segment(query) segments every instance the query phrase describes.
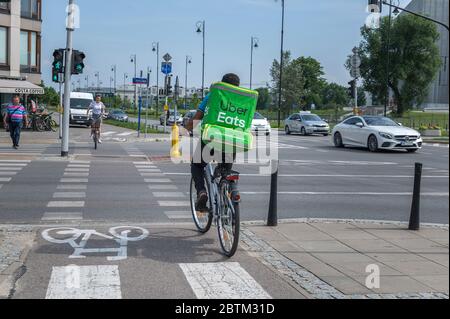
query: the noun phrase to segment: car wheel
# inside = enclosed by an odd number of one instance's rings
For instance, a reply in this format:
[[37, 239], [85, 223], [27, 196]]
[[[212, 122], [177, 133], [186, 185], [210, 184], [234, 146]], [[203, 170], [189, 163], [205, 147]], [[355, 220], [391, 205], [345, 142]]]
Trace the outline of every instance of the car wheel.
[[290, 129], [288, 125], [286, 125], [285, 130], [286, 135], [290, 135], [291, 133]]
[[268, 132], [267, 131], [266, 136], [270, 136], [270, 133]]
[[334, 139], [333, 138], [335, 147], [339, 148], [343, 148], [344, 146], [341, 134], [338, 131], [336, 134], [335, 132]]
[[301, 130], [301, 135], [306, 136], [307, 134], [305, 127], [302, 127]]
[[322, 135], [326, 137], [329, 136], [328, 132], [327, 134], [324, 134]]
[[407, 152], [410, 153], [415, 153], [420, 149], [407, 149]]
[[368, 148], [370, 152], [377, 152], [378, 150], [378, 141], [375, 135], [370, 135], [368, 141]]

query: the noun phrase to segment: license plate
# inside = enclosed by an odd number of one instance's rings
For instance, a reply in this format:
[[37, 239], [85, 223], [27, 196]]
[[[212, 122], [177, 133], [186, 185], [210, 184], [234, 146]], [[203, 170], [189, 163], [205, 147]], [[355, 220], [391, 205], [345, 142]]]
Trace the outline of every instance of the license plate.
[[402, 146], [406, 146], [406, 147], [410, 146], [414, 146], [414, 143], [410, 142], [404, 142], [403, 141]]

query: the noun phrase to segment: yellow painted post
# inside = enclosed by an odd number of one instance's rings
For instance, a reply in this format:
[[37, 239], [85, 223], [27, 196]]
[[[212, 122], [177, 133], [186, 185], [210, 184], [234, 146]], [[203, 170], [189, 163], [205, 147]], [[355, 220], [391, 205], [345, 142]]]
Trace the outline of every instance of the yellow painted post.
[[172, 145], [170, 155], [173, 158], [180, 158], [181, 156], [180, 148], [179, 145], [180, 145], [179, 140], [179, 128], [175, 122], [174, 126], [172, 128]]

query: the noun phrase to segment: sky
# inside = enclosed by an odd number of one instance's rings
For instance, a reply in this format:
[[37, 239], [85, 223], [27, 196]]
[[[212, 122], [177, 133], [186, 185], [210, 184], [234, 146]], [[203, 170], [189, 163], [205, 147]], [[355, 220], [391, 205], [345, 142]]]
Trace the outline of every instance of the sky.
[[[250, 52], [252, 36], [259, 38], [259, 48], [254, 51], [253, 87], [265, 86], [270, 80], [270, 68], [274, 59], [279, 59], [281, 31], [281, 0], [130, 0], [126, 1], [96, 0], [75, 0], [80, 9], [80, 28], [73, 33], [74, 49], [85, 51], [85, 74], [72, 78], [77, 87], [80, 78], [82, 87], [86, 86], [85, 76], [89, 75], [89, 85], [96, 83], [95, 73], [99, 72], [103, 86], [110, 87], [111, 67], [117, 64], [117, 85], [123, 85], [124, 73], [134, 76], [134, 66], [129, 59], [131, 55], [137, 54], [138, 71], [152, 68], [151, 83], [156, 84], [156, 55], [152, 50], [152, 43], [159, 42], [161, 56], [168, 52], [173, 58], [173, 74], [180, 77], [181, 86], [184, 86], [186, 54], [193, 58], [188, 71], [188, 87], [201, 87], [202, 69], [202, 36], [196, 33], [196, 23], [205, 19], [206, 29], [205, 85], [219, 81], [224, 73], [234, 72], [241, 77], [242, 86], [248, 86], [250, 77]], [[344, 65], [347, 56], [360, 41], [360, 29], [367, 17], [367, 0], [285, 0], [286, 5], [285, 22], [285, 50], [290, 50], [294, 58], [301, 56], [311, 56], [321, 63], [328, 81], [346, 85], [350, 77]], [[42, 58], [44, 83], [50, 84], [53, 49], [65, 47], [66, 41], [65, 21], [67, 0], [43, 0]], [[410, 0], [395, 0], [404, 7]], [[160, 72], [160, 86], [164, 76]]]

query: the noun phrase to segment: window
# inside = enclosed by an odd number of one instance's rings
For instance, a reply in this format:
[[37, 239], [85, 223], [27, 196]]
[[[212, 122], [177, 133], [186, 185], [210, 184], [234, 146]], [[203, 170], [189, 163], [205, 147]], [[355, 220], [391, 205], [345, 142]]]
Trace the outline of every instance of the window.
[[352, 117], [354, 118], [351, 118], [348, 120], [344, 122], [344, 124], [349, 125], [356, 125], [358, 123], [362, 123], [362, 120], [361, 119], [357, 117]]
[[293, 114], [290, 118], [290, 120], [294, 120], [293, 121], [301, 119], [300, 118], [300, 116], [296, 114], [294, 116]]
[[41, 0], [21, 0], [21, 15], [22, 17], [36, 20], [40, 20], [41, 18]]
[[8, 2], [0, 2], [0, 14], [1, 12], [8, 13], [10, 12], [10, 3]]
[[8, 29], [4, 27], [0, 27], [0, 65], [7, 65], [8, 63]]
[[22, 30], [20, 34], [20, 62], [22, 71], [27, 72], [38, 72], [39, 70], [40, 41], [40, 36], [36, 32], [24, 31]]

